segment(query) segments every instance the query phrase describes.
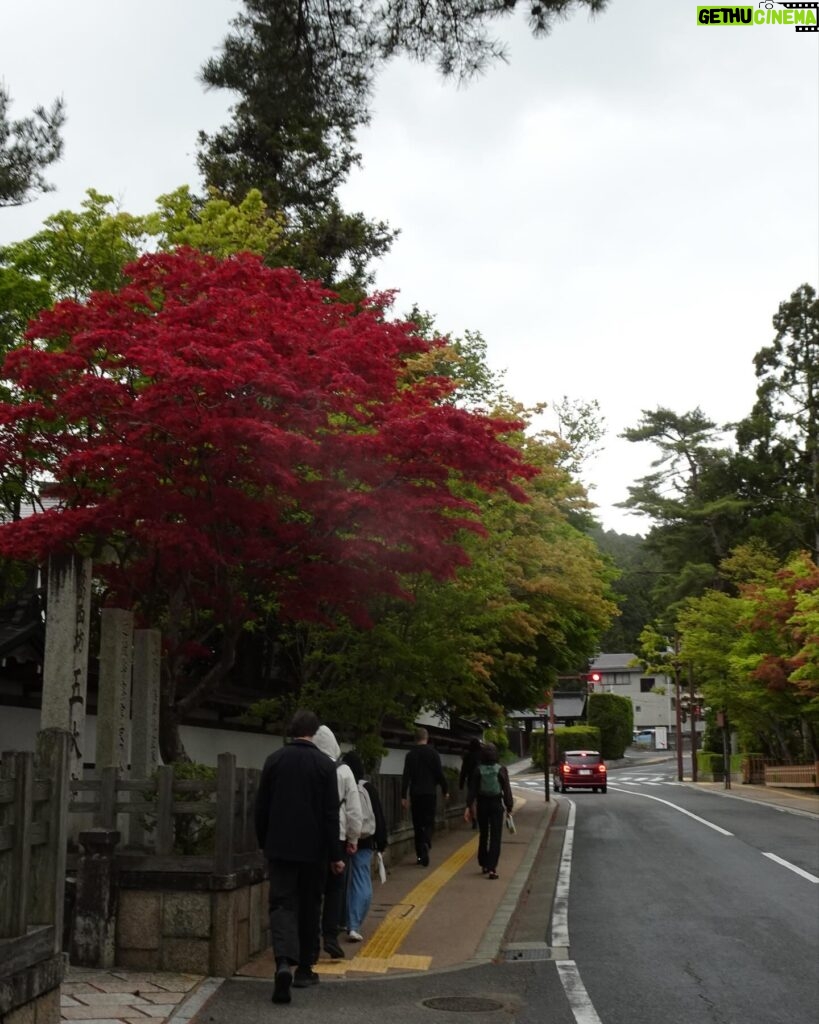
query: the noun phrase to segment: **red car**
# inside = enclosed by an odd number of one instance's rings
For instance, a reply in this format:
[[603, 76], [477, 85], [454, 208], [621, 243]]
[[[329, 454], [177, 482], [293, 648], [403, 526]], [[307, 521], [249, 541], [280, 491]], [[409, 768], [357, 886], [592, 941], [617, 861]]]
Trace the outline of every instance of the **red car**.
[[554, 786], [556, 792], [565, 792], [570, 788], [590, 788], [595, 792], [607, 793], [607, 770], [602, 756], [598, 751], [588, 750], [564, 751], [555, 767]]

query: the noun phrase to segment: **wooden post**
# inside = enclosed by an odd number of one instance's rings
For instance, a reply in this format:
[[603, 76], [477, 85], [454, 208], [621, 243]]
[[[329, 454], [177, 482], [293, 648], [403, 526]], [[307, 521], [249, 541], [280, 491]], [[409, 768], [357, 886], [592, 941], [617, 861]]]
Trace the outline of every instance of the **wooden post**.
[[233, 864], [236, 785], [236, 760], [235, 755], [228, 753], [218, 755], [217, 769], [216, 810], [214, 861], [214, 873], [223, 876], [228, 875], [232, 872]]
[[54, 925], [54, 952], [56, 956], [62, 952], [63, 919], [66, 866], [69, 787], [69, 764], [71, 735], [67, 730], [50, 729], [39, 732], [37, 739], [37, 774], [50, 782], [49, 798], [40, 818], [47, 828], [47, 841], [32, 848], [32, 871], [31, 924]]
[[116, 804], [117, 790], [117, 783], [119, 776], [119, 770], [115, 767], [105, 767], [100, 770], [100, 798], [99, 809], [95, 822], [95, 827], [106, 829], [115, 829], [117, 822]]
[[11, 823], [14, 804], [13, 764], [14, 753], [5, 751], [0, 757], [0, 938], [12, 938], [11, 919], [11, 896], [14, 886], [12, 871], [13, 852], [13, 827]]
[[12, 861], [12, 872], [13, 886], [11, 894], [11, 935], [26, 936], [28, 920], [28, 898], [30, 886], [30, 866], [34, 756], [32, 752], [15, 753], [14, 814], [14, 843]]
[[173, 793], [174, 775], [172, 766], [160, 766], [157, 771], [157, 811], [156, 842], [155, 851], [157, 855], [164, 856], [170, 855], [173, 851], [174, 841]]

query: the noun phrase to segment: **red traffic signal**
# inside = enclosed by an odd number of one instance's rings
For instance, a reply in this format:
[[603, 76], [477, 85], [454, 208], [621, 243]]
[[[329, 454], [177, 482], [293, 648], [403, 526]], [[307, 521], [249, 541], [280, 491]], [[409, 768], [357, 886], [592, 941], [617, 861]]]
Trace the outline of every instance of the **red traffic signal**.
[[595, 684], [601, 682], [602, 678], [602, 674], [598, 671], [594, 671], [587, 674], [586, 678], [589, 683]]

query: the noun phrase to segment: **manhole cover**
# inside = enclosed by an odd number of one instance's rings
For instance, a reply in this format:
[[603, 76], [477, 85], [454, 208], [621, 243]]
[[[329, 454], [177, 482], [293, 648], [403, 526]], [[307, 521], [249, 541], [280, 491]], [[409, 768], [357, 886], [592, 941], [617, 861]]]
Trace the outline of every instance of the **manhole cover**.
[[423, 1000], [422, 1005], [427, 1008], [445, 1011], [460, 1012], [464, 1013], [491, 1012], [503, 1009], [504, 1004], [494, 999], [475, 997], [442, 997]]

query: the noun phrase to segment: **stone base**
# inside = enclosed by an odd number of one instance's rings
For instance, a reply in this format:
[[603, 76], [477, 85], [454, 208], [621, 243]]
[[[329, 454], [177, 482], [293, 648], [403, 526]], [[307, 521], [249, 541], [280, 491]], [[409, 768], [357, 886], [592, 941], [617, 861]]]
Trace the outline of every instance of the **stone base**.
[[259, 882], [231, 890], [213, 892], [147, 891], [127, 888], [120, 892], [116, 934], [116, 964], [122, 967], [142, 971], [163, 971], [229, 977], [252, 956], [269, 945], [267, 882]]

